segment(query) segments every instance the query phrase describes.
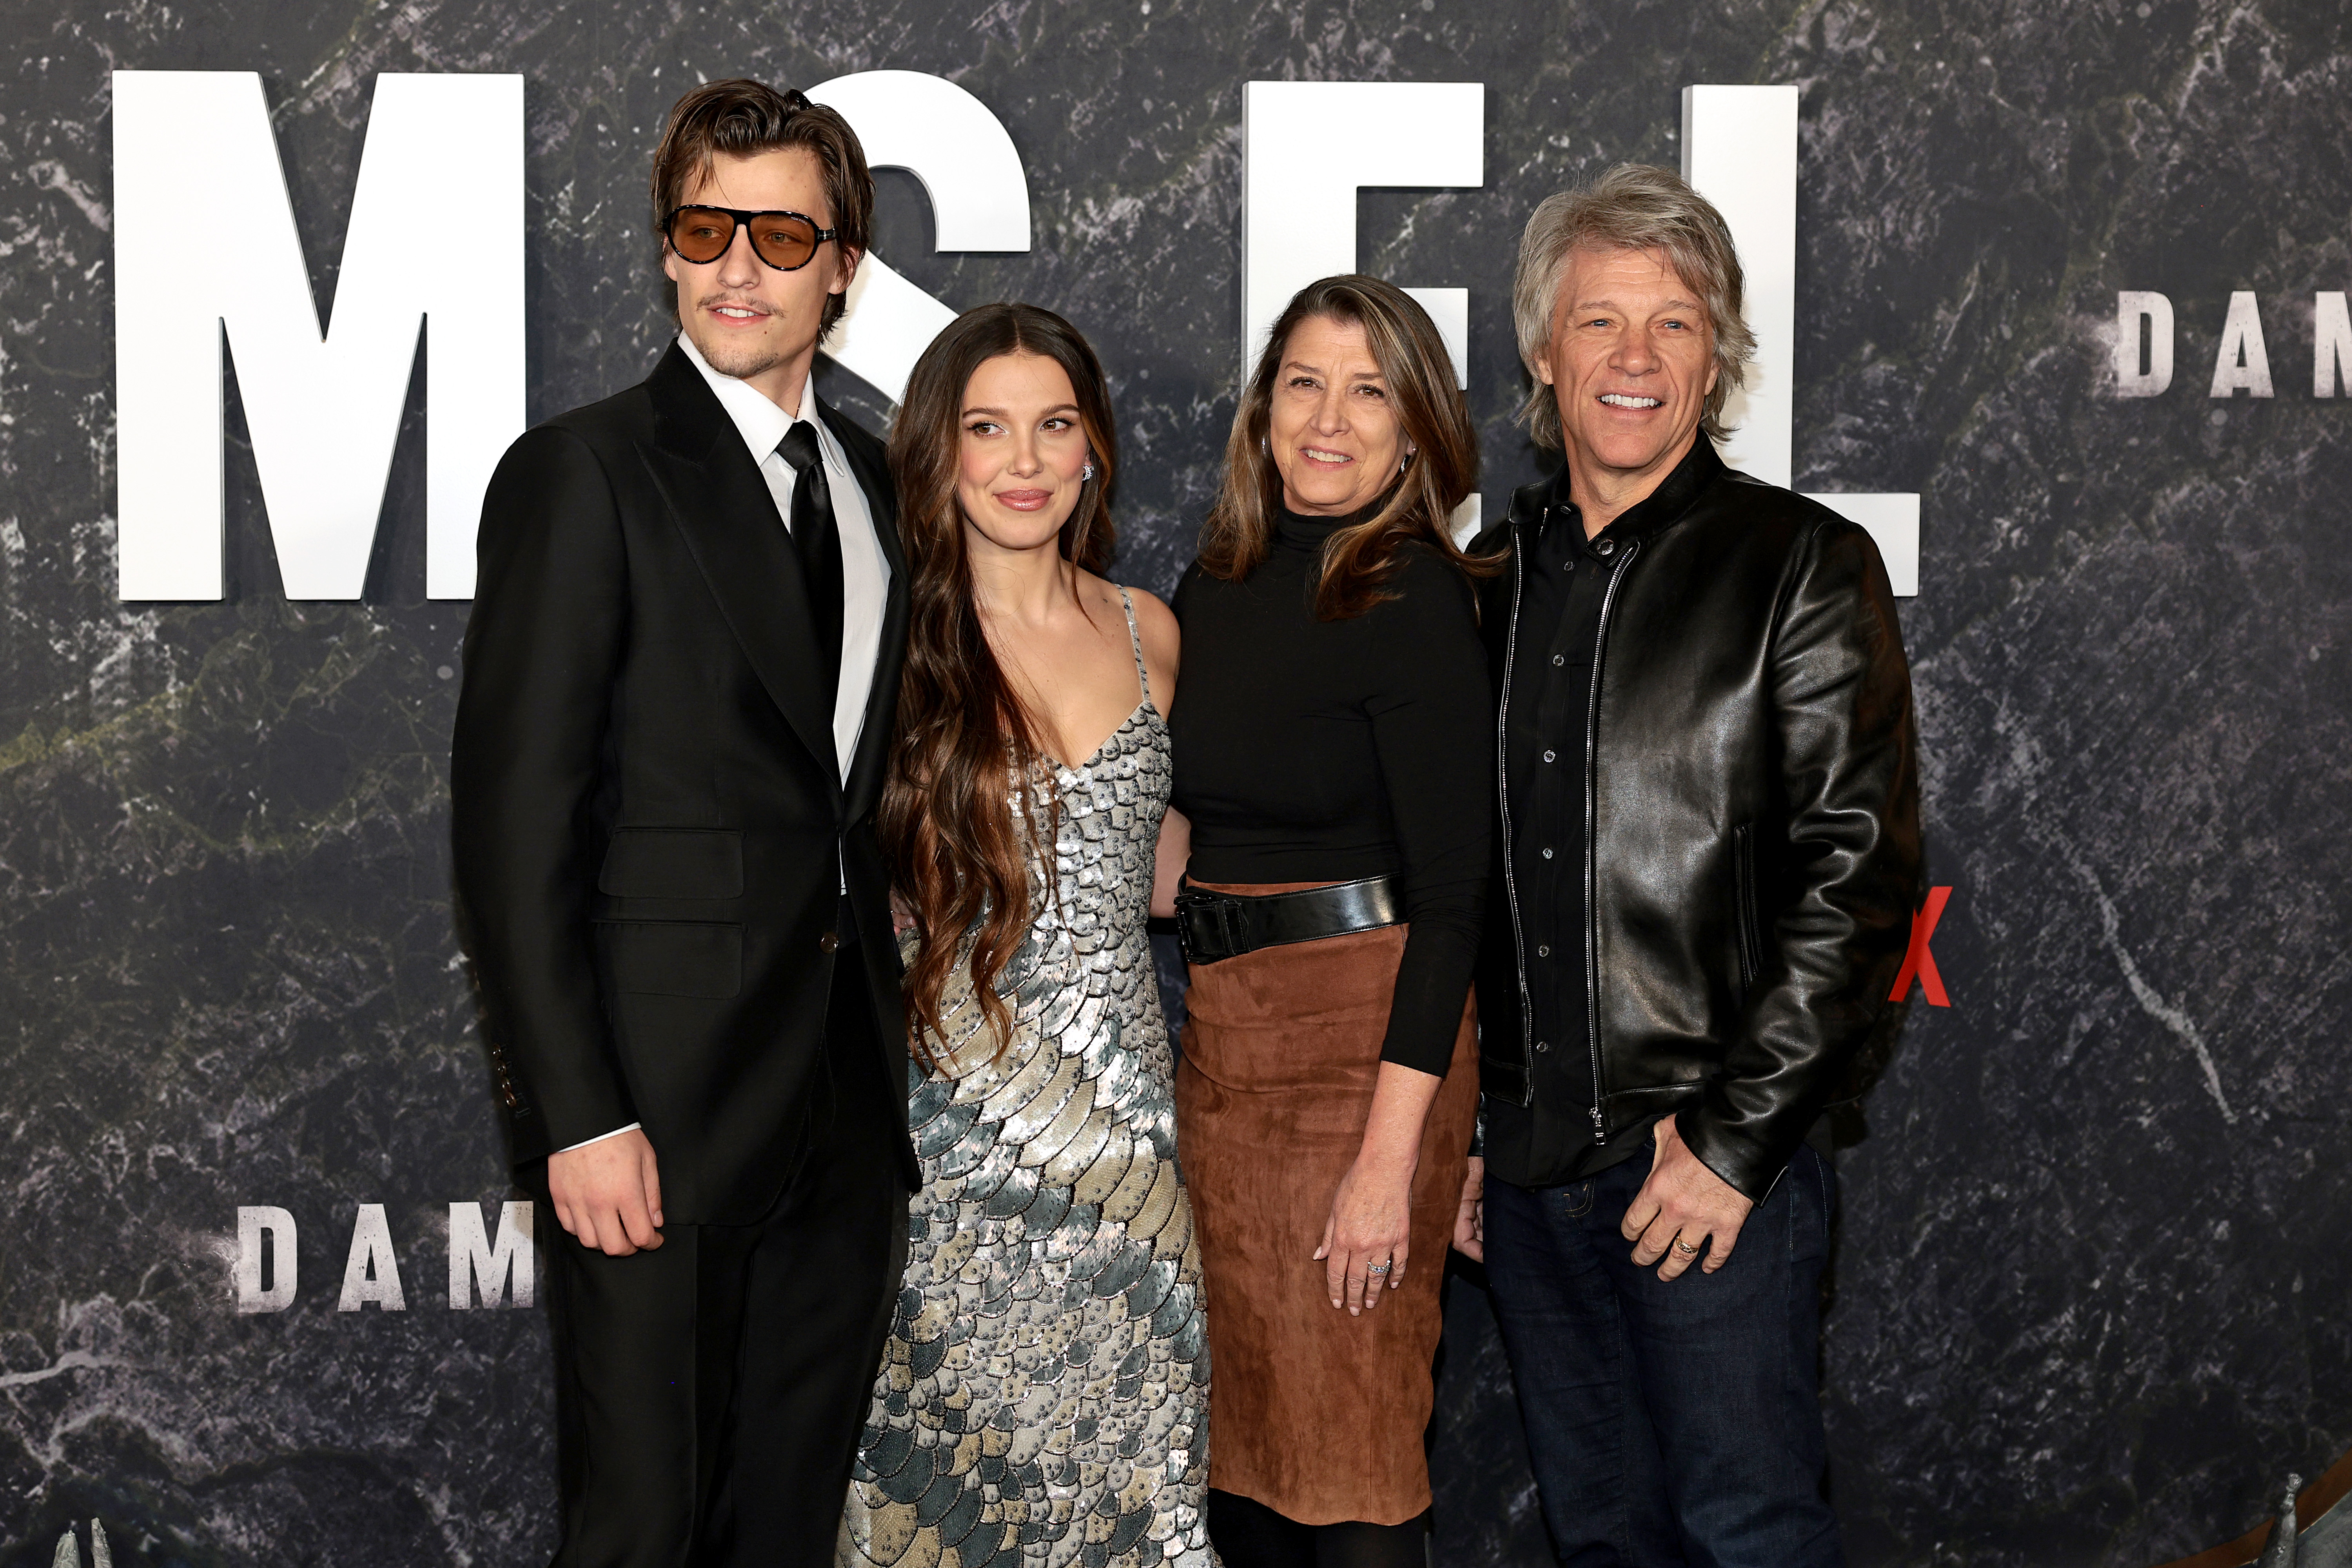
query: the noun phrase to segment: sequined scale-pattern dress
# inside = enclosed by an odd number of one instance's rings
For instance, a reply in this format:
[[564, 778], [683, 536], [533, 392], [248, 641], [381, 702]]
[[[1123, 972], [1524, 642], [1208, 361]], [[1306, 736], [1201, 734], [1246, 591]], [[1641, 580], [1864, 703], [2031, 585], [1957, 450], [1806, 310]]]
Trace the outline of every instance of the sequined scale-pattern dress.
[[1168, 728], [1150, 701], [1139, 644], [1136, 659], [1145, 699], [1089, 759], [1055, 771], [1059, 813], [1051, 885], [1032, 863], [1032, 925], [1024, 947], [996, 980], [1014, 1023], [1002, 1055], [969, 989], [942, 998], [949, 1047], [940, 1071], [912, 1070], [909, 1120], [925, 1178], [910, 1206], [909, 1264], [856, 1468], [837, 1554], [842, 1568], [1212, 1568], [1204, 1520], [1208, 1358], [1192, 1214], [1176, 1160], [1171, 1050], [1145, 932], [1158, 833], [1170, 792]]

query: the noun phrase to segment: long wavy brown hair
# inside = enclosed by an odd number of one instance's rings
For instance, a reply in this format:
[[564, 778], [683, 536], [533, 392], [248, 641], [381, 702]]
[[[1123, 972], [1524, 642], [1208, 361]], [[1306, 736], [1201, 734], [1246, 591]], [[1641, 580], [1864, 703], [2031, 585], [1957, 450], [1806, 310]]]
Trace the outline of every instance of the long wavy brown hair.
[[1199, 561], [1211, 574], [1233, 582], [1245, 578], [1267, 556], [1283, 485], [1268, 447], [1271, 405], [1291, 333], [1304, 321], [1319, 319], [1361, 326], [1405, 435], [1417, 450], [1365, 521], [1334, 531], [1325, 546], [1315, 608], [1318, 620], [1345, 619], [1363, 613], [1383, 598], [1402, 545], [1417, 539], [1470, 576], [1486, 576], [1499, 569], [1500, 557], [1470, 557], [1455, 545], [1449, 531], [1452, 514], [1476, 486], [1479, 460], [1475, 432], [1443, 340], [1420, 304], [1396, 287], [1366, 275], [1322, 278], [1298, 291], [1277, 320], [1241, 397], [1228, 440], [1221, 489], [1203, 528]]
[[910, 615], [895, 743], [877, 822], [896, 889], [911, 911], [918, 945], [903, 987], [910, 1036], [925, 1063], [937, 1068], [945, 1037], [940, 998], [967, 942], [971, 989], [1002, 1050], [1012, 1018], [993, 983], [1020, 947], [1030, 923], [1029, 847], [1049, 855], [1058, 823], [1049, 761], [1032, 717], [993, 652], [976, 602], [964, 517], [956, 496], [965, 391], [981, 365], [1002, 355], [1033, 354], [1053, 359], [1069, 375], [1094, 469], [1060, 535], [1060, 552], [1072, 570], [1107, 567], [1115, 538], [1108, 505], [1117, 465], [1109, 394], [1097, 359], [1086, 339], [1062, 317], [1034, 305], [999, 302], [968, 310], [938, 335], [915, 364], [887, 449], [910, 573]]

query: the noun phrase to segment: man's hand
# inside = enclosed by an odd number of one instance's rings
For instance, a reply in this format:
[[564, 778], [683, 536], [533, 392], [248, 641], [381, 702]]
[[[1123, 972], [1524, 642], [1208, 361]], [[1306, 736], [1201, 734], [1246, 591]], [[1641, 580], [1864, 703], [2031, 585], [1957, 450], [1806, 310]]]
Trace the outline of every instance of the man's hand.
[[1482, 1156], [1469, 1156], [1452, 1240], [1453, 1248], [1483, 1264], [1483, 1205], [1484, 1163]]
[[655, 1152], [642, 1131], [633, 1130], [551, 1155], [548, 1162], [549, 1192], [561, 1226], [584, 1247], [618, 1258], [660, 1247], [663, 1218]]
[[1636, 1243], [1631, 1258], [1644, 1268], [1664, 1257], [1658, 1278], [1668, 1282], [1680, 1276], [1704, 1249], [1706, 1255], [1701, 1271], [1711, 1274], [1727, 1264], [1753, 1203], [1700, 1162], [1682, 1140], [1674, 1117], [1668, 1115], [1655, 1122], [1653, 1170], [1626, 1212], [1621, 1234]]

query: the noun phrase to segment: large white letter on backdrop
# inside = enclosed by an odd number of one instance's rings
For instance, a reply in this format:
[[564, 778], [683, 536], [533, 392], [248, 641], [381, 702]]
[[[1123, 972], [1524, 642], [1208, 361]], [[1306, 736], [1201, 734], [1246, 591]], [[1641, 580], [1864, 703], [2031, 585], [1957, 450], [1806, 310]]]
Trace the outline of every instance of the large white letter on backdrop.
[[[1739, 426], [1723, 451], [1727, 462], [1757, 479], [1785, 488], [1792, 483], [1792, 444], [1798, 100], [1797, 86], [1694, 86], [1684, 89], [1682, 142], [1685, 178], [1722, 212], [1731, 229], [1746, 279], [1745, 315], [1758, 343], [1745, 389], [1732, 396], [1726, 408], [1727, 421]], [[1919, 592], [1919, 497], [1916, 494], [1875, 493], [1811, 495], [1867, 530], [1880, 548], [1895, 595], [1911, 597]]]
[[448, 1305], [451, 1310], [472, 1310], [477, 1304], [477, 1285], [482, 1308], [531, 1308], [535, 1300], [534, 1205], [528, 1201], [503, 1203], [495, 1246], [489, 1239], [480, 1205], [468, 1200], [449, 1205]]
[[[233, 1275], [239, 1313], [273, 1313], [285, 1310], [293, 1302], [298, 1280], [297, 1226], [289, 1212], [280, 1206], [241, 1205], [237, 1208], [238, 1250]], [[272, 1283], [263, 1287], [263, 1242], [266, 1235], [271, 1243]]]
[[[908, 70], [873, 70], [835, 78], [810, 90], [809, 97], [839, 111], [856, 131], [872, 167], [906, 169], [922, 184], [932, 206], [937, 252], [1026, 252], [1033, 243], [1026, 174], [1010, 135], [992, 111], [962, 87], [937, 76]], [[957, 313], [869, 253], [862, 261], [848, 294], [845, 312], [825, 351], [835, 362], [896, 403], [900, 401], [915, 361]]]
[[498, 458], [524, 426], [523, 79], [517, 75], [383, 75], [378, 79], [328, 331], [322, 332], [258, 76], [248, 72], [115, 71], [113, 80], [116, 216], [119, 593], [126, 601], [223, 597], [221, 335], [229, 338], [285, 591], [290, 599], [356, 599], [361, 595], [422, 324], [432, 324], [427, 375], [427, 595], [437, 599], [470, 597], [480, 497]]
[[[1297, 289], [1321, 277], [1358, 270], [1358, 192], [1365, 188], [1474, 188], [1483, 186], [1483, 83], [1250, 81], [1244, 86], [1243, 250], [1244, 279], [1243, 375], [1248, 375], [1275, 321]], [[1457, 287], [1405, 289], [1427, 310], [1453, 358], [1458, 385], [1468, 386], [1468, 289]], [[1456, 536], [1465, 538], [1478, 526], [1479, 498], [1473, 494], [1455, 513]]]
[[[1365, 188], [1482, 187], [1484, 84], [1301, 81], [1251, 81], [1244, 86], [1243, 254], [1244, 278], [1243, 374], [1252, 368], [1274, 321], [1299, 289], [1321, 277], [1358, 270], [1358, 192]], [[1412, 288], [1405, 289], [1425, 307], [1453, 356], [1459, 384], [1467, 386], [1467, 289]]]

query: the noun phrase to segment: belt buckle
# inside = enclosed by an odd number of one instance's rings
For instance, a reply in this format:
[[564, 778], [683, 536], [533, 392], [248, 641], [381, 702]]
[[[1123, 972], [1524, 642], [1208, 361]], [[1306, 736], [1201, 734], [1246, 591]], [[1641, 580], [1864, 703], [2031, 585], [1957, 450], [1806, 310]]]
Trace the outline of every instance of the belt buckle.
[[1188, 963], [1206, 964], [1223, 961], [1240, 953], [1240, 902], [1232, 897], [1187, 887], [1176, 896], [1176, 927], [1180, 949]]

